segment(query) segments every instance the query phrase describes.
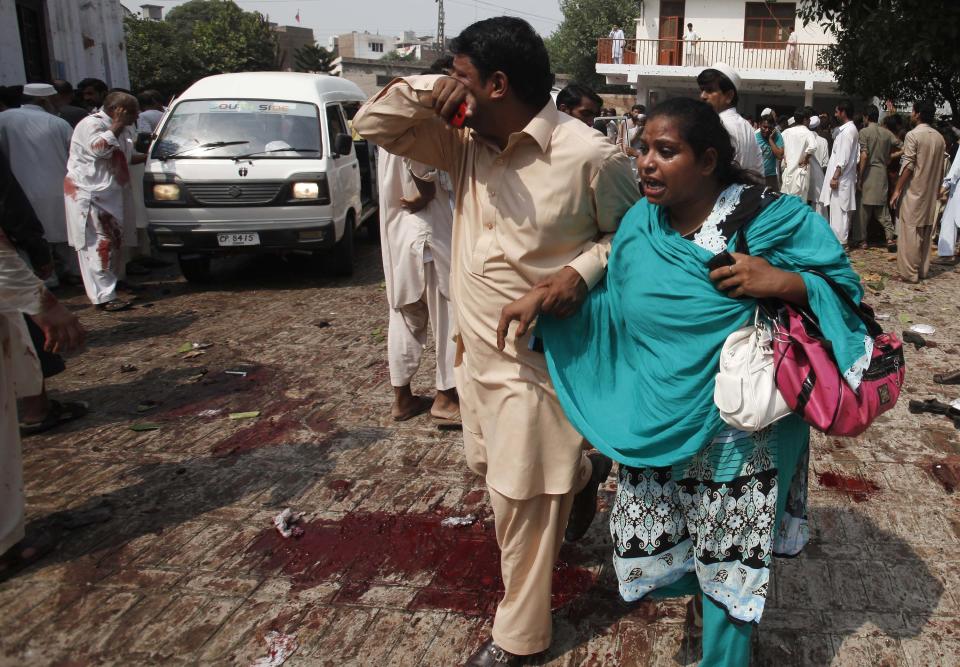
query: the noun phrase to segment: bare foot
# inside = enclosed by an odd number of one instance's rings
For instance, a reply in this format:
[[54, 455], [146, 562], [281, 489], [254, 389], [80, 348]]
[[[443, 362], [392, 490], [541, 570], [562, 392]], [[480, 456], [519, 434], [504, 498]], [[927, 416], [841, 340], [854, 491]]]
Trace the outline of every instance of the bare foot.
[[392, 420], [399, 421], [405, 421], [417, 416], [429, 410], [432, 405], [431, 399], [424, 396], [410, 395], [408, 396], [397, 396], [391, 410]]

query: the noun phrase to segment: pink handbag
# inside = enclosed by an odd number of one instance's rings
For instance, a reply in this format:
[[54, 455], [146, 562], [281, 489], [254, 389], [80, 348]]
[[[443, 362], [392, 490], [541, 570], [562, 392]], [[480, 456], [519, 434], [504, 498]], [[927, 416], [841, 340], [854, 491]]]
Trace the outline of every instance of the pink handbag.
[[813, 427], [829, 435], [842, 436], [856, 436], [866, 430], [876, 417], [892, 408], [897, 402], [905, 376], [905, 364], [901, 341], [893, 333], [885, 333], [876, 321], [872, 309], [865, 304], [857, 305], [842, 288], [820, 271], [807, 271], [825, 280], [850, 309], [863, 321], [874, 344], [870, 366], [864, 371], [859, 389], [854, 391], [845, 380], [832, 354], [830, 343], [823, 337], [816, 318], [805, 310], [786, 303], [763, 303], [762, 307], [773, 322], [774, 336], [775, 382], [788, 407]]

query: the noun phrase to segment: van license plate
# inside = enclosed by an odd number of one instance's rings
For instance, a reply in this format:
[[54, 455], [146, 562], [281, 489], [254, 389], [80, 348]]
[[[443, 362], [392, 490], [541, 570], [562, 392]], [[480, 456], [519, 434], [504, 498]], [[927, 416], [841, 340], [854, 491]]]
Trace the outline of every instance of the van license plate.
[[249, 246], [260, 245], [259, 233], [225, 233], [217, 235], [218, 244], [222, 247], [227, 246]]

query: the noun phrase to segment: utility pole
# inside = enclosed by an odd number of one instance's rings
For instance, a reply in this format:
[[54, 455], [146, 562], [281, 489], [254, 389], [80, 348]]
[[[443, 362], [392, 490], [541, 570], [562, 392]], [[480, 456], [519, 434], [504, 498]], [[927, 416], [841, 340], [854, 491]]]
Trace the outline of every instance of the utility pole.
[[445, 17], [443, 0], [435, 0], [438, 4], [437, 35], [436, 40], [438, 53], [442, 54], [445, 50]]

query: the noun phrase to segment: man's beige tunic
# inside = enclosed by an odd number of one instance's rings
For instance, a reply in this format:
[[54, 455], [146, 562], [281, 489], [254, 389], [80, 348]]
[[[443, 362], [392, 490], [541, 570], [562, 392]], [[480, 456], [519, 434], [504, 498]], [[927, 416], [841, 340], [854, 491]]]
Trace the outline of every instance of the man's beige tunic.
[[907, 167], [912, 167], [912, 175], [906, 189], [902, 194], [899, 212], [899, 218], [905, 226], [912, 227], [932, 226], [935, 222], [937, 207], [937, 199], [943, 176], [945, 141], [940, 133], [924, 122], [906, 134], [900, 172]]
[[[639, 195], [628, 160], [599, 133], [558, 111], [550, 100], [522, 131], [511, 135], [504, 151], [467, 129], [454, 129], [418, 100], [429, 97], [438, 76], [418, 76], [396, 80], [362, 108], [352, 123], [361, 135], [389, 151], [448, 171], [455, 185], [455, 207], [451, 285], [457, 327], [466, 351], [458, 375], [467, 459], [473, 469], [484, 473], [489, 486], [509, 498], [524, 499], [543, 494], [565, 494], [573, 487], [580, 463], [582, 438], [565, 419], [549, 379], [543, 354], [527, 350], [529, 334], [515, 343], [512, 327], [504, 352], [496, 350], [496, 329], [503, 307], [526, 294], [534, 284], [571, 265], [591, 288], [604, 274], [612, 233]], [[459, 380], [462, 375], [470, 380], [465, 392]]]

